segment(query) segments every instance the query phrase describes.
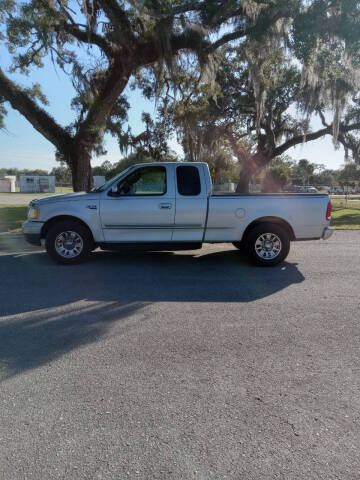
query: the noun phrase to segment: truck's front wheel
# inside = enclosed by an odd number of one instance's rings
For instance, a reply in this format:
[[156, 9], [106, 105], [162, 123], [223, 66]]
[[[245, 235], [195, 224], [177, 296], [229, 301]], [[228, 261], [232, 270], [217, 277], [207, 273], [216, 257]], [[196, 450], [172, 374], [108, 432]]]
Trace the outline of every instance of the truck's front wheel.
[[287, 231], [279, 225], [268, 223], [263, 223], [254, 227], [247, 235], [244, 242], [246, 252], [254, 264], [265, 266], [274, 266], [284, 261], [288, 254], [290, 249], [290, 237]]
[[92, 240], [87, 228], [78, 222], [69, 220], [69, 221], [60, 222], [51, 227], [46, 236], [45, 245], [48, 254], [57, 262], [63, 264], [73, 264], [80, 263], [87, 259], [92, 249]]

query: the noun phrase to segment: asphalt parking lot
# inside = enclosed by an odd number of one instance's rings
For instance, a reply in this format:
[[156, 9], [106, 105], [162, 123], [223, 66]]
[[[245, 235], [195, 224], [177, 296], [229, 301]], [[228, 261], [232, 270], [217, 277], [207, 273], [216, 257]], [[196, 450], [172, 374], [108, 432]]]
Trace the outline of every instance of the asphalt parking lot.
[[18, 234], [0, 234], [0, 479], [35, 479], [262, 479], [360, 479], [360, 247], [360, 231], [338, 232], [328, 241], [295, 243], [283, 266], [267, 269], [250, 265], [229, 245], [207, 246], [200, 251], [172, 253], [94, 253], [89, 263], [71, 267], [55, 265], [40, 248], [27, 246]]

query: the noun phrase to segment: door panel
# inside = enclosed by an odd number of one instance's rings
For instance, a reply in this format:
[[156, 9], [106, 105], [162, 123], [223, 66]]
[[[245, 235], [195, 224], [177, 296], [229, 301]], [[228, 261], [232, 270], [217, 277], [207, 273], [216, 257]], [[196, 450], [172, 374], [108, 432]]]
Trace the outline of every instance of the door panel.
[[176, 209], [175, 224], [172, 239], [174, 241], [202, 241], [202, 239], [206, 220], [207, 198], [177, 198], [176, 200]]
[[193, 165], [185, 166], [183, 165], [176, 168], [175, 182], [177, 187], [176, 198], [176, 207], [175, 224], [172, 239], [174, 241], [202, 241], [203, 234], [206, 221], [207, 203], [206, 186], [204, 183], [204, 175], [200, 174], [199, 170], [202, 166]]
[[[157, 179], [151, 178], [154, 171], [161, 169], [166, 171], [166, 167], [140, 167], [131, 173], [120, 182], [118, 188], [121, 193], [118, 197], [105, 194], [101, 201], [100, 213], [105, 242], [164, 242], [171, 241], [172, 231], [174, 225], [175, 209], [175, 200], [171, 186], [168, 181], [168, 172], [166, 172], [166, 183], [163, 194], [153, 193], [161, 191]], [[144, 181], [136, 179], [142, 173]], [[144, 169], [152, 169], [152, 172], [148, 171], [144, 173]]]

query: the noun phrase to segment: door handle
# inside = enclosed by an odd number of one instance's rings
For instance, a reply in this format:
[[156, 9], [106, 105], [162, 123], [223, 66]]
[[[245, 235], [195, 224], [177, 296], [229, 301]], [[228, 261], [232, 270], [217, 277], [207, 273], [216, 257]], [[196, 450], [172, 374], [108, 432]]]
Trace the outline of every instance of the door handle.
[[159, 208], [162, 209], [170, 209], [172, 208], [172, 204], [170, 203], [161, 203], [160, 205], [159, 203]]

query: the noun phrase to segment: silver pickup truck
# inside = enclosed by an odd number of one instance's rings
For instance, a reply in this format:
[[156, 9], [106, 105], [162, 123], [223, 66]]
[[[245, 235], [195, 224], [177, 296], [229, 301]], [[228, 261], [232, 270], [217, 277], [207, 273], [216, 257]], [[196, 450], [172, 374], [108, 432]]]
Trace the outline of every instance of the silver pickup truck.
[[331, 204], [327, 194], [213, 194], [210, 173], [206, 163], [152, 163], [132, 166], [93, 191], [47, 197], [32, 201], [29, 206], [28, 219], [23, 225], [23, 232], [30, 243], [40, 245], [44, 239], [47, 252], [56, 261], [65, 264], [73, 264], [85, 260], [95, 248], [110, 250], [130, 248], [140, 248], [148, 250], [191, 250], [201, 248], [203, 243], [217, 243], [230, 242], [236, 247], [245, 251], [254, 263], [266, 266], [276, 265], [287, 257], [291, 240], [328, 239], [332, 233], [329, 224], [331, 213]]

